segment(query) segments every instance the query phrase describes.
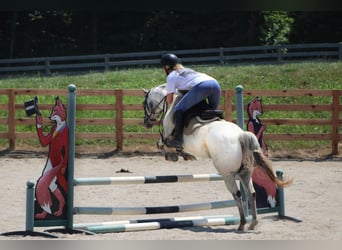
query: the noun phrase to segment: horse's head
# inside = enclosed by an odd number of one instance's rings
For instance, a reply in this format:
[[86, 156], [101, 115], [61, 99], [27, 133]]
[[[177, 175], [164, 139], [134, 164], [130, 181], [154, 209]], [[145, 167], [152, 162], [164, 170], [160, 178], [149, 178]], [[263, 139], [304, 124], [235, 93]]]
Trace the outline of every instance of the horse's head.
[[262, 104], [262, 101], [260, 97], [258, 96], [257, 96], [249, 102], [247, 106], [247, 109], [249, 118], [257, 118], [255, 117], [263, 114]]
[[144, 90], [145, 96], [145, 98], [143, 102], [144, 114], [144, 118], [143, 123], [146, 128], [151, 128], [154, 124], [163, 111], [166, 99], [166, 85], [164, 84], [157, 87], [155, 87], [149, 90]]

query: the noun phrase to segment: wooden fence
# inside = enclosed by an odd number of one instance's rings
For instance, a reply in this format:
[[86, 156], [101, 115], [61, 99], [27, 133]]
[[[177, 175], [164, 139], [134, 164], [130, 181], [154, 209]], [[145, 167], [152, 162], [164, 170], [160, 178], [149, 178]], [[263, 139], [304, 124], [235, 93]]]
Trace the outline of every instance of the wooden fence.
[[[264, 115], [261, 120], [268, 128], [272, 127], [287, 126], [291, 128], [288, 132], [272, 133], [267, 129], [264, 135], [266, 140], [322, 140], [331, 141], [331, 154], [338, 154], [339, 143], [342, 139], [342, 90], [309, 90], [298, 89], [294, 90], [243, 90], [245, 109], [245, 125], [248, 117], [246, 111], [247, 101], [255, 96], [261, 96], [263, 100]], [[115, 148], [122, 151], [125, 140], [144, 140], [154, 142], [159, 139], [158, 126], [153, 131], [146, 129], [142, 126], [143, 110], [142, 106], [143, 98], [143, 91], [132, 89], [101, 90], [97, 89], [76, 89], [77, 99], [76, 140], [111, 140]], [[35, 128], [35, 118], [25, 116], [23, 101], [32, 100], [34, 96], [38, 96], [40, 109], [43, 113], [45, 125], [49, 123], [48, 115], [54, 103], [54, 97], [58, 96], [67, 107], [67, 90], [45, 89], [0, 89], [0, 100], [5, 100], [0, 103], [0, 142], [8, 141], [8, 150], [15, 150], [17, 139], [25, 140], [32, 139], [38, 140]], [[223, 90], [220, 108], [225, 111], [225, 119], [236, 123], [235, 100], [235, 90]], [[272, 112], [287, 112], [292, 115], [296, 110], [300, 117], [289, 117], [285, 119], [272, 119]], [[313, 126], [312, 133], [302, 133], [300, 126]], [[315, 112], [323, 113], [322, 118], [315, 118]], [[91, 112], [102, 112], [101, 116], [95, 117]], [[77, 131], [83, 126], [88, 126], [87, 131]], [[311, 116], [305, 116], [301, 117], [300, 113], [311, 114]], [[270, 98], [275, 101], [271, 104], [266, 100]], [[28, 131], [26, 126], [32, 126], [32, 129]], [[96, 131], [88, 127], [97, 127]], [[21, 131], [20, 126], [27, 129]], [[100, 126], [106, 126], [102, 131]], [[45, 98], [45, 103], [40, 103]], [[88, 98], [84, 104], [84, 98]]]
[[[318, 60], [316, 59], [335, 61], [342, 60], [342, 42], [337, 43], [294, 44], [240, 47], [199, 49], [179, 50], [171, 51], [179, 55], [183, 62], [188, 65], [193, 64], [208, 64], [223, 65], [246, 64], [251, 63], [255, 64], [295, 62], [306, 60]], [[77, 73], [93, 71], [107, 71], [119, 68], [140, 67], [153, 67], [160, 66], [160, 61], [161, 55], [169, 51], [150, 51], [148, 52], [139, 52], [73, 56], [49, 57], [26, 58], [6, 59], [0, 59], [0, 76], [35, 73], [50, 75], [56, 73]]]

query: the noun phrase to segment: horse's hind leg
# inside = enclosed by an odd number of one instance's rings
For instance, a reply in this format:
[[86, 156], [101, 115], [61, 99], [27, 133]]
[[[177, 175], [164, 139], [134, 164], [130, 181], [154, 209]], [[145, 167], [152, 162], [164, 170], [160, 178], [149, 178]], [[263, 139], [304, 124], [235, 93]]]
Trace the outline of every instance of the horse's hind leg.
[[231, 175], [227, 176], [224, 176], [224, 181], [227, 188], [232, 194], [234, 199], [237, 203], [238, 211], [239, 209], [240, 220], [240, 224], [238, 228], [239, 231], [244, 231], [245, 223], [246, 225], [246, 220], [242, 202], [242, 196], [240, 191], [236, 183], [235, 176]]
[[249, 227], [249, 230], [254, 230], [256, 226], [258, 223], [257, 219], [256, 200], [256, 194], [254, 189], [252, 180], [251, 175], [252, 177], [252, 172], [250, 171], [246, 171], [239, 175], [243, 186], [244, 190], [246, 190], [249, 204], [252, 215], [252, 221]]

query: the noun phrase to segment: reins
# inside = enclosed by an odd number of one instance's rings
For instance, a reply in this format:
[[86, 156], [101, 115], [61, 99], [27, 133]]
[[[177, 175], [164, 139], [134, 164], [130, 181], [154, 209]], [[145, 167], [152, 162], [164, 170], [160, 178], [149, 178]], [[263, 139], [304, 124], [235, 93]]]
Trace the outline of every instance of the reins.
[[164, 96], [160, 102], [159, 102], [157, 106], [159, 106], [159, 105], [163, 100], [163, 106], [160, 120], [159, 121], [159, 130], [160, 136], [162, 140], [163, 144], [165, 140], [163, 136], [163, 120], [167, 111], [168, 106], [166, 100], [166, 96]]

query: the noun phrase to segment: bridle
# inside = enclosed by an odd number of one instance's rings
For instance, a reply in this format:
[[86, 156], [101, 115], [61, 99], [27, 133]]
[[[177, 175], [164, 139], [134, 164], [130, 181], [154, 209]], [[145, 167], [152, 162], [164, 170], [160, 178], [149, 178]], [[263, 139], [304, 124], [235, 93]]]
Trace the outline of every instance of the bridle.
[[162, 102], [163, 103], [162, 114], [162, 116], [160, 120], [160, 124], [161, 126], [162, 120], [167, 110], [167, 106], [166, 97], [165, 95], [159, 102], [150, 112], [148, 111], [149, 107], [147, 100], [150, 93], [150, 90], [146, 93], [145, 98], [145, 99], [143, 103], [144, 107], [144, 114], [145, 112], [144, 121], [144, 125], [148, 127], [147, 125], [148, 125], [152, 126], [154, 121], [156, 121], [157, 117], [153, 118], [151, 117], [154, 115], [156, 115], [156, 111]]

